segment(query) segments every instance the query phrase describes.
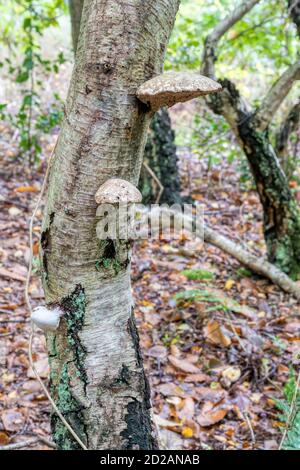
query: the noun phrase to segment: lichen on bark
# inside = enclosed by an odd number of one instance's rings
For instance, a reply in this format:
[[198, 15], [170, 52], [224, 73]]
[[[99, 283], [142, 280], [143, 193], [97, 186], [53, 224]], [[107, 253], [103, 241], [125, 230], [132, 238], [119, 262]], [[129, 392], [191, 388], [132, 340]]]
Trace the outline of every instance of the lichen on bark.
[[[62, 333], [65, 337], [64, 348], [60, 343], [57, 347], [57, 337], [53, 334], [48, 334], [48, 345], [51, 370], [50, 383], [50, 388], [56, 403], [60, 411], [82, 440], [86, 443], [87, 437], [85, 432], [84, 411], [84, 405], [75, 397], [73, 389], [76, 382], [83, 384], [82, 390], [84, 394], [87, 383], [87, 376], [84, 363], [86, 352], [84, 347], [80, 339], [79, 334], [83, 326], [86, 306], [86, 299], [84, 290], [81, 285], [77, 285], [72, 293], [68, 296], [62, 299], [59, 306], [64, 313], [61, 319], [61, 327]], [[53, 413], [51, 419], [51, 426], [54, 439], [59, 449], [65, 450], [80, 449], [79, 445], [66, 428], [57, 415]]]
[[[166, 48], [180, 0], [135, 0], [129, 3], [112, 0], [85, 0], [76, 57], [61, 130], [52, 165], [44, 220], [42, 231], [49, 230], [46, 249], [47, 277], [44, 287], [47, 304], [59, 304], [66, 313], [58, 329], [48, 341], [51, 371], [51, 389], [54, 400], [59, 402], [64, 415], [90, 449], [109, 449], [132, 448], [137, 440], [148, 449], [153, 445], [149, 408], [142, 406], [136, 407], [136, 422], [144, 422], [143, 428], [131, 427], [130, 438], [123, 435], [128, 426], [127, 417], [129, 403], [144, 403], [146, 393], [143, 368], [137, 361], [136, 348], [127, 326], [133, 304], [130, 281], [130, 248], [125, 241], [114, 241], [115, 255], [110, 258], [104, 254], [103, 244], [99, 245], [96, 232], [97, 221], [95, 195], [99, 187], [110, 178], [117, 177], [137, 185], [141, 166], [147, 130], [152, 114], [147, 107], [137, 100], [136, 91], [141, 84], [161, 71]], [[61, 425], [55, 416], [53, 431], [60, 448], [78, 448], [66, 431], [62, 434]], [[116, 269], [116, 262], [105, 268], [102, 257], [117, 260], [121, 269]], [[117, 386], [121, 370], [128, 379]], [[50, 214], [56, 214], [50, 225], [49, 220]], [[69, 400], [71, 409], [66, 406]]]

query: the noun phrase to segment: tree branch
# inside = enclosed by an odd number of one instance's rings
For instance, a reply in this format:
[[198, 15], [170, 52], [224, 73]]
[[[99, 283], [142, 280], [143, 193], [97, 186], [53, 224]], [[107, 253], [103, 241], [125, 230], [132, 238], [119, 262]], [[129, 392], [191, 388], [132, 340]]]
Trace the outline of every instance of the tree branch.
[[280, 106], [282, 102], [288, 94], [292, 87], [295, 81], [300, 79], [300, 59], [288, 68], [271, 88], [264, 99], [260, 107], [257, 111], [255, 117], [259, 130], [263, 131], [267, 128], [271, 121], [275, 113]]
[[225, 33], [247, 13], [261, 0], [244, 0], [240, 5], [223, 20], [219, 23], [215, 29], [208, 35], [205, 41], [204, 51], [203, 55], [202, 64], [202, 73], [207, 76], [213, 78], [215, 74], [214, 65], [216, 59], [215, 50], [220, 39]]
[[298, 102], [292, 106], [286, 118], [282, 123], [276, 135], [276, 146], [275, 144], [276, 151], [279, 157], [284, 157], [286, 154], [290, 135], [294, 132], [299, 128], [300, 120], [300, 97]]
[[[274, 265], [263, 258], [255, 256], [247, 250], [243, 248], [237, 243], [224, 236], [219, 233], [219, 229], [215, 230], [205, 224], [203, 219], [195, 221], [202, 227], [204, 242], [211, 244], [237, 259], [242, 264], [250, 269], [254, 272], [267, 278], [275, 284], [279, 286], [282, 290], [291, 294], [300, 300], [300, 286]], [[179, 212], [165, 208], [159, 207], [161, 208], [155, 208], [150, 211], [151, 223], [151, 230], [155, 231], [159, 228], [164, 229], [164, 221], [168, 224], [168, 217], [176, 215], [177, 221], [182, 220], [182, 225], [184, 229], [193, 233], [195, 218], [182, 214]], [[159, 218], [159, 214], [167, 216], [166, 217], [165, 221], [163, 217]], [[158, 226], [154, 226], [157, 222]]]
[[297, 28], [298, 35], [300, 36], [300, 0], [288, 0], [288, 4], [289, 8], [288, 11], [291, 18]]

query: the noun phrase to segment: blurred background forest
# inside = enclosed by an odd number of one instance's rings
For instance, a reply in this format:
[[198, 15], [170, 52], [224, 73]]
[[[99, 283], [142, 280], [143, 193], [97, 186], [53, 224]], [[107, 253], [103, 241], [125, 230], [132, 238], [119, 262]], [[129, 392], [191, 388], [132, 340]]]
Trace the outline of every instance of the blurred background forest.
[[[289, 428], [282, 444], [286, 448], [300, 449], [300, 394], [296, 392], [300, 334], [299, 305], [295, 299], [215, 247], [197, 243], [187, 235], [173, 242], [148, 240], [137, 243], [133, 271], [133, 285], [142, 346], [152, 387], [156, 419], [165, 448], [242, 449], [278, 449], [287, 420]], [[257, 190], [260, 172], [251, 172], [244, 138], [232, 115], [232, 109], [259, 109], [264, 104], [269, 113], [263, 149], [274, 148], [285, 174], [288, 188], [298, 211], [300, 200], [300, 94], [299, 67], [292, 70], [276, 106], [276, 96], [268, 103], [265, 99], [275, 82], [299, 62], [300, 3], [284, 0], [260, 0], [221, 36], [216, 46], [214, 66], [215, 75], [229, 91], [233, 103], [231, 112], [226, 103], [200, 98], [157, 113], [150, 127], [140, 184], [145, 202], [176, 202], [193, 201], [204, 206], [205, 216], [213, 228], [246, 248], [258, 257], [266, 256], [297, 281], [299, 273], [291, 261], [296, 253], [285, 246], [275, 247], [267, 232], [268, 208], [261, 203], [264, 193]], [[28, 322], [23, 295], [23, 287], [28, 259], [28, 222], [64, 113], [64, 102], [74, 61], [75, 38], [72, 32], [68, 3], [63, 0], [7, 0], [0, 5], [0, 167], [1, 177], [0, 318], [0, 446], [49, 448], [49, 406], [27, 364]], [[165, 70], [202, 70], [211, 66], [205, 52], [206, 37], [241, 3], [227, 0], [182, 0], [166, 56]], [[34, 229], [35, 274], [30, 293], [37, 303], [44, 297], [38, 279], [39, 268], [37, 256], [40, 227], [37, 223]], [[36, 338], [35, 355], [40, 375], [47, 380], [48, 370], [44, 336], [40, 335]], [[290, 405], [296, 399], [291, 425]], [[296, 232], [300, 225], [292, 219]]]

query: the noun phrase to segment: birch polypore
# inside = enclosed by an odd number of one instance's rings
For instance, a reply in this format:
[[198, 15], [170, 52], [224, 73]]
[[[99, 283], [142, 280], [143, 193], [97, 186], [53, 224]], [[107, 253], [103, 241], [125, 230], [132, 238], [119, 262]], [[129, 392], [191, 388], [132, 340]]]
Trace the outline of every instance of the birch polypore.
[[162, 107], [170, 107], [179, 102], [184, 102], [200, 96], [221, 91], [222, 88], [220, 84], [213, 80], [198, 73], [186, 72], [167, 72], [154, 77], [147, 81], [138, 88], [137, 93], [138, 99], [149, 106], [152, 111], [156, 111]]
[[95, 201], [99, 204], [127, 204], [138, 203], [142, 201], [142, 196], [140, 192], [133, 184], [128, 181], [118, 178], [111, 178], [104, 183], [100, 187], [96, 193], [95, 197]]
[[96, 232], [99, 239], [113, 239], [132, 240], [134, 231], [134, 212], [135, 204], [142, 201], [142, 195], [138, 189], [130, 182], [119, 178], [111, 178], [101, 185], [95, 196], [95, 201], [99, 204], [96, 215], [101, 218], [97, 226]]
[[[49, 188], [41, 237], [41, 256], [46, 303], [58, 305], [64, 313], [58, 329], [47, 337], [51, 372], [51, 393], [61, 412], [89, 449], [152, 449], [158, 446], [152, 431], [149, 387], [144, 373], [137, 331], [133, 314], [130, 275], [131, 241], [117, 239], [99, 240], [96, 233], [97, 221], [97, 204], [95, 195], [100, 186], [112, 178], [119, 178], [137, 186], [142, 161], [148, 126], [153, 113], [135, 97], [140, 85], [162, 71], [164, 55], [180, 0], [131, 0], [127, 2], [112, 0], [84, 0], [78, 47], [61, 130], [54, 157], [49, 182]], [[59, 449], [78, 449], [78, 445], [54, 414], [52, 420], [53, 437]]]

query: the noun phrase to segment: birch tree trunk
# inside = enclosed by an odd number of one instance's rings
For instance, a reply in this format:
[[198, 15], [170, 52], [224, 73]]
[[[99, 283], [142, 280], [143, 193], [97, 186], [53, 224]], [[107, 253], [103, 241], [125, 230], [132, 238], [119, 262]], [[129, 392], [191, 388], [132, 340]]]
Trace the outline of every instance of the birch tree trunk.
[[[111, 242], [110, 249], [96, 237], [96, 205], [94, 197], [98, 187], [111, 177], [120, 177], [137, 185], [148, 127], [152, 114], [135, 96], [138, 86], [162, 70], [164, 55], [180, 0], [131, 0], [127, 2], [112, 0], [85, 0], [76, 58], [66, 105], [66, 114], [61, 130], [51, 171], [48, 195], [41, 237], [41, 256], [43, 267], [43, 283], [47, 304], [59, 306], [64, 312], [58, 330], [47, 337], [51, 372], [51, 392], [62, 413], [89, 449], [153, 449], [157, 444], [151, 428], [149, 387], [144, 373], [133, 311], [130, 282], [131, 243], [121, 241]], [[53, 437], [59, 449], [78, 449], [77, 444], [54, 414], [52, 420]], [[111, 258], [111, 264], [101, 263], [107, 257]], [[118, 270], [114, 269], [115, 260], [118, 264]]]

